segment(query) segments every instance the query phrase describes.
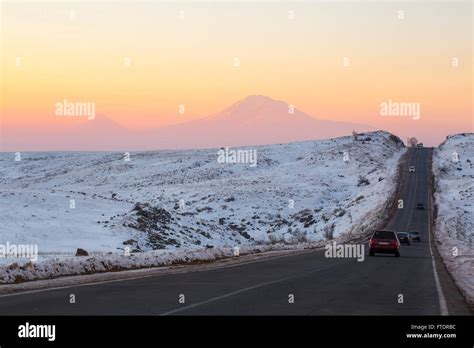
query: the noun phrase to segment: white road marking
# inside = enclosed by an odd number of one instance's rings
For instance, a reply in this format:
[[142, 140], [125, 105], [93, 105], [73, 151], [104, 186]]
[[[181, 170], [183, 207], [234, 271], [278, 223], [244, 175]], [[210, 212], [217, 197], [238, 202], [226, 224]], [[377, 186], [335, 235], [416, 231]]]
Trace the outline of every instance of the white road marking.
[[[430, 254], [431, 254], [434, 278], [438, 295], [441, 315], [449, 315], [447, 304], [444, 295], [443, 290], [440, 283], [438, 275], [433, 252], [431, 242], [432, 244], [431, 237], [431, 216], [432, 212], [431, 207], [431, 193], [428, 189], [428, 202], [429, 214], [428, 226], [429, 244]], [[431, 168], [428, 172], [431, 173]]]
[[[405, 231], [409, 232], [409, 226], [411, 221], [412, 215], [416, 205], [416, 195], [418, 179], [418, 171], [415, 171], [415, 186], [413, 192], [413, 204], [411, 208], [410, 209], [409, 216], [407, 221], [407, 225]], [[415, 150], [415, 156], [414, 161], [416, 164], [417, 159], [418, 151]]]
[[[323, 249], [318, 248], [295, 252], [291, 252], [285, 255], [271, 256], [256, 260], [243, 261], [231, 264], [214, 266], [205, 269], [201, 269], [177, 271], [168, 273], [146, 275], [142, 275], [133, 277], [118, 279], [100, 281], [81, 284], [75, 284], [42, 289], [32, 290], [0, 295], [0, 298], [6, 297], [17, 296], [50, 291], [81, 287], [105, 284], [117, 282], [121, 282], [134, 280], [147, 278], [186, 273], [203, 272], [226, 268], [237, 267], [243, 265], [273, 260], [285, 257], [289, 257], [314, 252], [320, 251]], [[153, 271], [161, 267], [156, 267], [152, 269], [149, 269]], [[89, 275], [79, 275], [78, 277], [86, 277]], [[176, 265], [180, 267], [184, 265]], [[146, 272], [146, 268], [142, 270]], [[122, 272], [128, 272], [127, 270]]]
[[221, 299], [226, 298], [245, 292], [259, 288], [269, 285], [282, 282], [289, 280], [298, 278], [306, 276], [315, 272], [326, 270], [344, 263], [346, 262], [339, 262], [326, 267], [319, 268], [302, 274], [262, 283], [249, 287], [232, 292], [219, 296], [215, 297], [196, 303], [160, 314], [160, 315], [165, 316], [173, 314], [193, 308], [206, 304], [217, 301]]

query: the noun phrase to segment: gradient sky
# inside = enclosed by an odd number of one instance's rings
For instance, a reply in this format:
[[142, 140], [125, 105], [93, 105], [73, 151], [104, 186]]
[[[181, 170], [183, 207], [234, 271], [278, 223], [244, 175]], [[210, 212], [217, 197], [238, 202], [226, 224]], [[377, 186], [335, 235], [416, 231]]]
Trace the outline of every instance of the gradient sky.
[[[386, 2], [310, 3], [306, 2], [236, 3], [215, 3], [99, 2], [66, 2], [2, 2], [2, 123], [16, 128], [35, 128], [38, 132], [64, 128], [64, 122], [54, 115], [56, 102], [64, 100], [96, 102], [96, 111], [131, 129], [140, 129], [185, 121], [213, 114], [250, 94], [261, 94], [293, 104], [300, 110], [318, 118], [365, 123], [403, 135], [412, 134], [431, 144], [437, 144], [449, 133], [473, 131], [472, 64], [472, 2], [434, 2], [414, 3]], [[388, 100], [420, 102], [422, 119], [415, 121], [409, 118], [383, 117], [379, 114], [380, 103]], [[459, 58], [459, 68], [452, 67], [453, 56]], [[183, 115], [177, 113], [180, 103], [187, 108]], [[233, 66], [235, 56], [241, 61], [239, 69]], [[349, 67], [343, 67], [343, 57], [349, 57]], [[288, 10], [294, 10], [294, 21], [288, 18]], [[397, 19], [398, 9], [403, 11], [404, 20]], [[130, 60], [130, 68], [124, 65], [127, 56]], [[180, 11], [184, 11], [184, 20], [179, 19]], [[70, 119], [70, 123], [86, 121]], [[17, 56], [22, 64], [16, 67]]]

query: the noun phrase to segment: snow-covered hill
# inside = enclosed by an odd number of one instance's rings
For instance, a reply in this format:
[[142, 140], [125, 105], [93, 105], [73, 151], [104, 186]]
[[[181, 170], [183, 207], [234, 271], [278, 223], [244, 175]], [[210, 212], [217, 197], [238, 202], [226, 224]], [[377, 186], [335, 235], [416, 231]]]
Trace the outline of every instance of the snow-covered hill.
[[439, 249], [447, 266], [455, 280], [471, 302], [474, 304], [474, 133], [464, 133], [451, 136], [434, 151], [433, 162], [433, 172], [435, 176], [435, 202], [437, 206], [437, 214], [435, 231]]
[[257, 150], [257, 166], [246, 163], [218, 163], [218, 149], [183, 151], [164, 151], [131, 153], [129, 162], [119, 153], [23, 153], [20, 161], [14, 161], [14, 153], [0, 153], [0, 205], [2, 209], [2, 222], [0, 226], [1, 243], [38, 244], [40, 259], [55, 257], [72, 257], [78, 247], [85, 249], [92, 255], [104, 255], [109, 252], [121, 254], [126, 246], [132, 251], [191, 249], [262, 245], [295, 245], [299, 243], [325, 241], [350, 234], [357, 235], [372, 226], [393, 192], [398, 160], [405, 150], [399, 138], [384, 132], [374, 132], [359, 136], [357, 141], [351, 137], [249, 148], [244, 149]]

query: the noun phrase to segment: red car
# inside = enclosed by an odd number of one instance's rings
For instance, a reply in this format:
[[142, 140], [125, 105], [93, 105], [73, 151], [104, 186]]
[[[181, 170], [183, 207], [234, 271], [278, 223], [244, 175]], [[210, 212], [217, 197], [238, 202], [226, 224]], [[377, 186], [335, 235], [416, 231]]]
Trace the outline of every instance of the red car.
[[369, 255], [373, 256], [377, 253], [382, 253], [395, 254], [396, 258], [400, 256], [400, 242], [397, 235], [394, 231], [384, 230], [378, 230], [380, 231], [375, 231], [369, 241]]

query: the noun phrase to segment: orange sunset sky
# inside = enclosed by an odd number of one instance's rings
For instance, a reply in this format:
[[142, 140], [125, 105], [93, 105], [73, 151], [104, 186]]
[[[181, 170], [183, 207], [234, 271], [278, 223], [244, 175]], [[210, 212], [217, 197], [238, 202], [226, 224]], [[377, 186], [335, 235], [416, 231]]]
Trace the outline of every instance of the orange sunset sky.
[[[2, 68], [1, 127], [11, 132], [32, 128], [37, 132], [60, 131], [67, 123], [88, 122], [83, 119], [59, 119], [55, 114], [55, 103], [65, 100], [95, 102], [97, 112], [132, 130], [142, 129], [183, 122], [217, 113], [247, 95], [258, 94], [285, 101], [315, 118], [362, 123], [393, 132], [403, 138], [412, 134], [431, 146], [439, 144], [448, 133], [473, 132], [472, 47], [473, 2], [315, 2], [132, 2], [87, 1], [82, 3], [62, 1], [52, 2], [2, 2], [1, 64]], [[382, 117], [379, 112], [380, 103], [388, 100], [421, 103], [421, 119]], [[178, 112], [180, 103], [186, 106], [184, 114]], [[350, 65], [343, 66], [345, 56]], [[236, 57], [241, 65], [234, 66]]]

